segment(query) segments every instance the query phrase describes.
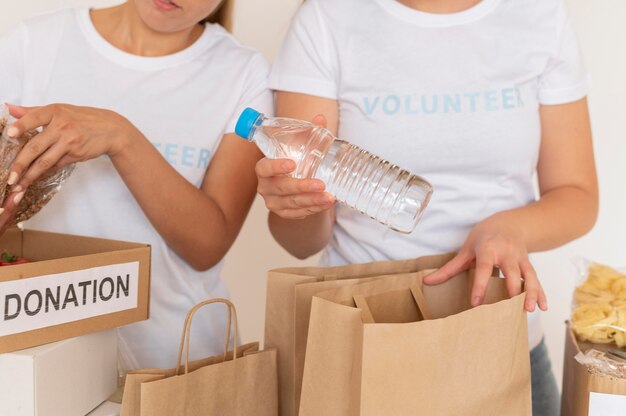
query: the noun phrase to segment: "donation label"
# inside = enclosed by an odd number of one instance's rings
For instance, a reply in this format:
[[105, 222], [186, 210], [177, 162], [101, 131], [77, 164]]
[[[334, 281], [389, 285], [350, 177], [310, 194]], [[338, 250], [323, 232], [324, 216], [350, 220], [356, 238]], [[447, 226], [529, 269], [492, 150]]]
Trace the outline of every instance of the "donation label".
[[139, 262], [131, 262], [97, 267], [75, 271], [9, 281], [0, 282], [0, 337], [24, 332], [136, 308], [138, 299]]
[[626, 396], [591, 392], [589, 399], [589, 409], [588, 416], [624, 416], [626, 413]]

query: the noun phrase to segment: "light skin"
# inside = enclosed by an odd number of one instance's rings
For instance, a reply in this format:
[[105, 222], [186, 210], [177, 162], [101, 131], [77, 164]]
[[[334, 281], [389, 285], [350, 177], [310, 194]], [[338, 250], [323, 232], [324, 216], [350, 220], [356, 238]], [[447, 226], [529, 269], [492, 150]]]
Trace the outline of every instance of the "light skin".
[[[151, 223], [160, 235], [177, 254], [197, 270], [206, 270], [220, 261], [235, 240], [254, 198], [257, 181], [252, 167], [262, 156], [255, 146], [229, 133], [224, 137], [207, 170], [201, 188], [194, 187], [170, 165], [143, 134], [121, 115], [108, 110], [59, 104], [41, 107], [30, 108], [10, 106], [11, 114], [19, 120], [10, 127], [8, 133], [14, 136], [38, 127], [44, 127], [43, 131], [30, 141], [19, 154], [11, 168], [12, 193], [3, 206], [4, 211], [0, 217], [0, 226], [4, 229], [13, 217], [25, 189], [37, 178], [50, 169], [56, 169], [71, 163], [88, 161], [106, 154]], [[117, 7], [92, 12], [94, 24], [102, 36], [114, 45], [131, 53], [146, 56], [159, 56], [174, 53], [192, 44], [202, 31], [202, 25], [196, 24], [218, 6], [218, 1], [179, 0], [173, 12], [156, 9], [149, 0], [134, 0]]]
[[[505, 276], [509, 295], [514, 296], [526, 291], [525, 309], [533, 312], [537, 306], [544, 311], [548, 308], [546, 296], [528, 257], [528, 253], [555, 248], [587, 233], [594, 226], [598, 211], [598, 191], [587, 100], [582, 99], [574, 102], [560, 105], [541, 105], [539, 109], [541, 124], [541, 143], [537, 169], [540, 197], [537, 202], [516, 209], [500, 212], [483, 220], [472, 229], [456, 257], [439, 270], [423, 279], [426, 284], [440, 284], [470, 267], [476, 267], [475, 279], [471, 294], [471, 305], [482, 305], [493, 266], [499, 267]], [[330, 241], [335, 218], [334, 204], [329, 203], [320, 181], [294, 179], [287, 176], [296, 166], [292, 163], [264, 158], [257, 163], [258, 189], [270, 210], [269, 223], [273, 236], [285, 249], [298, 258], [306, 258], [322, 250]], [[277, 115], [302, 119], [312, 119], [318, 113], [323, 114], [328, 121], [328, 129], [336, 136], [339, 120], [337, 100], [279, 91], [276, 95]], [[432, 13], [446, 13], [462, 11], [478, 3], [478, 0], [458, 1], [400, 0], [404, 5]]]
[[408, 7], [428, 13], [439, 14], [455, 13], [463, 11], [474, 6], [482, 0], [406, 0], [396, 0], [400, 3]]

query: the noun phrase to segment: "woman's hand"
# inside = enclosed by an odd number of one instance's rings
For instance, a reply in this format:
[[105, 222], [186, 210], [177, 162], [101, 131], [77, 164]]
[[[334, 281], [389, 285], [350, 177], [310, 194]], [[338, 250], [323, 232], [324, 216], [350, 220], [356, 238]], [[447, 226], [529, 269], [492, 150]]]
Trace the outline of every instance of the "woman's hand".
[[24, 194], [22, 193], [18, 193], [10, 192], [5, 199], [0, 210], [0, 235], [3, 235], [4, 233], [14, 221], [13, 221], [16, 214], [20, 202]]
[[525, 309], [530, 312], [534, 311], [537, 304], [541, 310], [547, 311], [547, 302], [545, 294], [534, 269], [529, 261], [523, 231], [512, 221], [507, 221], [506, 215], [500, 215], [496, 214], [475, 226], [457, 255], [440, 269], [424, 278], [424, 284], [434, 285], [442, 283], [475, 264], [475, 276], [471, 296], [471, 306], [477, 306], [483, 303], [494, 265], [499, 267], [505, 277], [509, 296], [516, 296], [522, 292], [522, 281], [526, 292]]
[[18, 137], [30, 130], [43, 127], [43, 131], [31, 139], [19, 153], [11, 167], [8, 182], [13, 193], [18, 195], [38, 178], [48, 171], [58, 169], [69, 164], [95, 158], [105, 154], [112, 156], [124, 149], [126, 141], [138, 130], [126, 119], [113, 111], [101, 109], [60, 104], [54, 104], [41, 107], [21, 107], [9, 105], [11, 115], [20, 119], [8, 127], [7, 134], [11, 137]]
[[[334, 205], [335, 201], [333, 196], [325, 192], [325, 184], [319, 179], [294, 179], [288, 175], [296, 169], [295, 161], [288, 159], [275, 159], [263, 158], [256, 164], [256, 172], [258, 180], [257, 192], [264, 198], [267, 208], [282, 218], [291, 219], [299, 219], [328, 210]], [[314, 124], [325, 126], [327, 122], [323, 116], [316, 116], [313, 120]]]

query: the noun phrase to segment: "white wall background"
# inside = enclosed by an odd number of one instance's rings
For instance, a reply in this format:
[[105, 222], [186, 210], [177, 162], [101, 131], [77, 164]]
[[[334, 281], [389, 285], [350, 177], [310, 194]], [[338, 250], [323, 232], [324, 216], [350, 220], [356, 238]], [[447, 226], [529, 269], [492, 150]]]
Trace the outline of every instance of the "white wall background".
[[[600, 187], [601, 204], [599, 220], [595, 228], [589, 235], [564, 247], [536, 256], [536, 265], [549, 297], [550, 311], [543, 316], [544, 326], [556, 373], [559, 379], [562, 369], [564, 328], [563, 322], [568, 318], [572, 293], [577, 277], [571, 258], [578, 255], [616, 266], [626, 266], [626, 24], [626, 2], [622, 0], [566, 0], [576, 27], [586, 61], [593, 78], [593, 89], [590, 95], [590, 100]], [[267, 229], [265, 207], [257, 200], [238, 240], [228, 255], [224, 276], [240, 314], [243, 341], [262, 339], [265, 296], [265, 271], [274, 267], [315, 263], [315, 258], [303, 263], [293, 259], [274, 243]], [[234, 33], [242, 42], [262, 50], [271, 61], [289, 24], [289, 19], [301, 0], [236, 0]], [[115, 0], [23, 0], [5, 3], [0, 18], [0, 33], [16, 22], [30, 15], [55, 8], [79, 5], [102, 6], [119, 3]]]

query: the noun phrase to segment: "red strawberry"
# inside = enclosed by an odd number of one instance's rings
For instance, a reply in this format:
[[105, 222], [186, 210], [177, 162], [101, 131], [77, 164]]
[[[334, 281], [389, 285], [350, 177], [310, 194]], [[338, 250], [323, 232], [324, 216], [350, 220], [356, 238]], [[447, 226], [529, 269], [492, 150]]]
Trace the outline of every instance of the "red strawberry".
[[0, 256], [1, 261], [0, 262], [0, 266], [6, 266], [20, 264], [28, 263], [31, 261], [30, 260], [23, 257], [18, 257], [9, 253], [7, 250], [4, 250]]

